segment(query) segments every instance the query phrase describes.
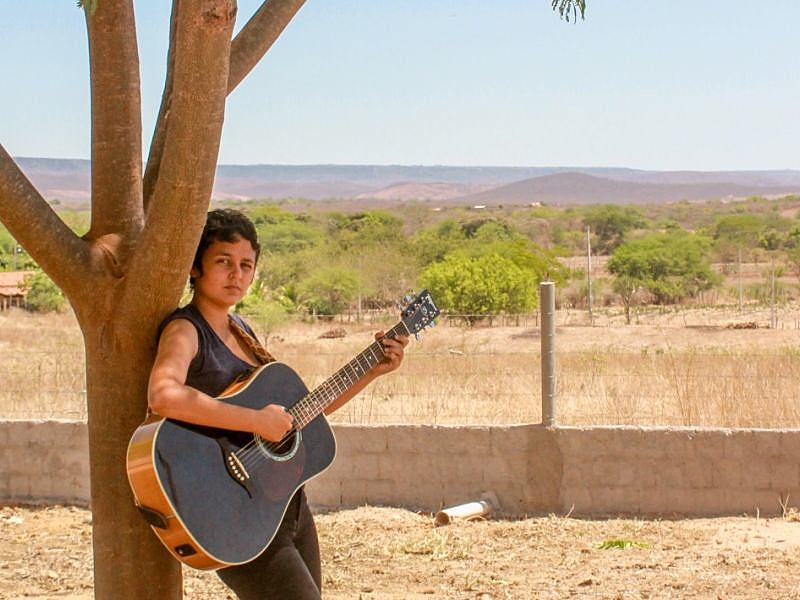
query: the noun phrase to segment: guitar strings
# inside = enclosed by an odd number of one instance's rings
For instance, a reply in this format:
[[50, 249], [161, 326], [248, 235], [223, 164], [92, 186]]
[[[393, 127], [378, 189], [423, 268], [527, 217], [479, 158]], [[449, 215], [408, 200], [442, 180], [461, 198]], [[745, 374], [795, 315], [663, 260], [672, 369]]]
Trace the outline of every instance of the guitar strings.
[[[322, 412], [322, 409], [331, 403], [363, 376], [368, 370], [379, 363], [386, 355], [382, 345], [378, 339], [312, 392], [286, 410], [293, 416], [294, 420], [291, 428], [279, 441], [271, 442], [255, 435], [249, 442], [234, 452], [245, 468], [251, 468], [267, 458], [268, 454], [262, 451], [262, 447], [275, 453], [295, 435]], [[400, 323], [386, 333], [386, 337], [395, 337], [400, 331]]]

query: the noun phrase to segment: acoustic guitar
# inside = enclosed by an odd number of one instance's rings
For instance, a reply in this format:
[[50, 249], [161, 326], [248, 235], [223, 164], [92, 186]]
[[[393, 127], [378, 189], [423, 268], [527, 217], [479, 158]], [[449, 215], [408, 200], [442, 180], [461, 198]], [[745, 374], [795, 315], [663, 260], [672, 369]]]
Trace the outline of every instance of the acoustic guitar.
[[[246, 380], [232, 385], [218, 398], [228, 403], [258, 409], [270, 404], [282, 405], [294, 418], [293, 430], [281, 442], [271, 442], [251, 433], [210, 428], [152, 415], [133, 433], [127, 452], [127, 473], [137, 506], [163, 544], [175, 558], [196, 569], [214, 569], [248, 562], [263, 552], [275, 535], [292, 496], [302, 485], [328, 468], [334, 459], [336, 447], [333, 434], [323, 411], [385, 357], [381, 342], [375, 341], [310, 393], [296, 373], [285, 364], [274, 362], [261, 366]], [[428, 291], [423, 291], [413, 299], [401, 313], [401, 320], [386, 333], [387, 337], [415, 335], [432, 323], [439, 311]]]

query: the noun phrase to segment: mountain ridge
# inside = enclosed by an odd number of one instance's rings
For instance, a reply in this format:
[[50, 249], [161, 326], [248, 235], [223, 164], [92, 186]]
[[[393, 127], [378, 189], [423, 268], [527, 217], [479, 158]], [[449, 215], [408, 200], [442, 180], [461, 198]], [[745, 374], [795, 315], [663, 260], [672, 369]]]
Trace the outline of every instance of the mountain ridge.
[[[345, 199], [363, 203], [412, 200], [454, 204], [550, 204], [637, 203], [784, 195], [800, 192], [800, 170], [785, 169], [728, 171], [666, 171], [642, 170], [619, 167], [536, 167], [405, 165], [293, 165], [258, 164], [254, 165], [218, 165], [212, 199], [276, 199], [301, 198], [310, 200]], [[90, 196], [90, 161], [83, 159], [62, 159], [19, 157], [14, 159], [46, 199], [64, 204], [87, 204]]]

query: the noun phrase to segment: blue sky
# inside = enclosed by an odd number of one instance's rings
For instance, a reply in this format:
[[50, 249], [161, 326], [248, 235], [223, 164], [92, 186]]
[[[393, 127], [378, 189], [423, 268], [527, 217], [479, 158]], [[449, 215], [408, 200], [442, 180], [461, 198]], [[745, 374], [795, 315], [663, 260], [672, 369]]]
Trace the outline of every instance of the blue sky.
[[[800, 2], [780, 0], [766, 4], [742, 0], [638, 2], [630, 0], [588, 0], [586, 19], [575, 24], [560, 20], [547, 0], [335, 0], [308, 0], [268, 55], [229, 98], [219, 160], [220, 164], [371, 164], [497, 166], [611, 166], [661, 170], [800, 169], [800, 64], [797, 37]], [[0, 98], [0, 143], [14, 156], [89, 158], [89, 97], [87, 43], [83, 16], [73, 0], [37, 0], [30, 2], [4, 2], [0, 46], [4, 88]], [[137, 1], [143, 91], [144, 145], [148, 145], [163, 86], [169, 10], [166, 0]], [[259, 3], [254, 0], [239, 1], [239, 20], [243, 23]]]

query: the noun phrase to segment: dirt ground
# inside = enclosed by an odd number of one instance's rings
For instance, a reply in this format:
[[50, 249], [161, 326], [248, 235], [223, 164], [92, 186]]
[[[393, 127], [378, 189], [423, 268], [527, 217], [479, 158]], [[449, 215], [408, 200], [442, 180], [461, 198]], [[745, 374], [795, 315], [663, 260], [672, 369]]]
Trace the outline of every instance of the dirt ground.
[[[456, 521], [436, 528], [433, 517], [395, 508], [366, 507], [317, 515], [323, 557], [324, 597], [328, 600], [474, 599], [478, 600], [590, 598], [615, 599], [710, 599], [715, 600], [800, 599], [800, 519], [794, 510], [782, 518], [765, 519], [754, 516], [682, 520], [613, 519], [585, 520], [563, 516], [549, 516], [508, 521], [490, 518], [477, 521]], [[87, 509], [72, 507], [22, 508], [0, 507], [0, 599], [85, 600], [92, 599], [91, 514]], [[185, 598], [190, 599], [232, 598], [213, 573], [185, 570]]]

